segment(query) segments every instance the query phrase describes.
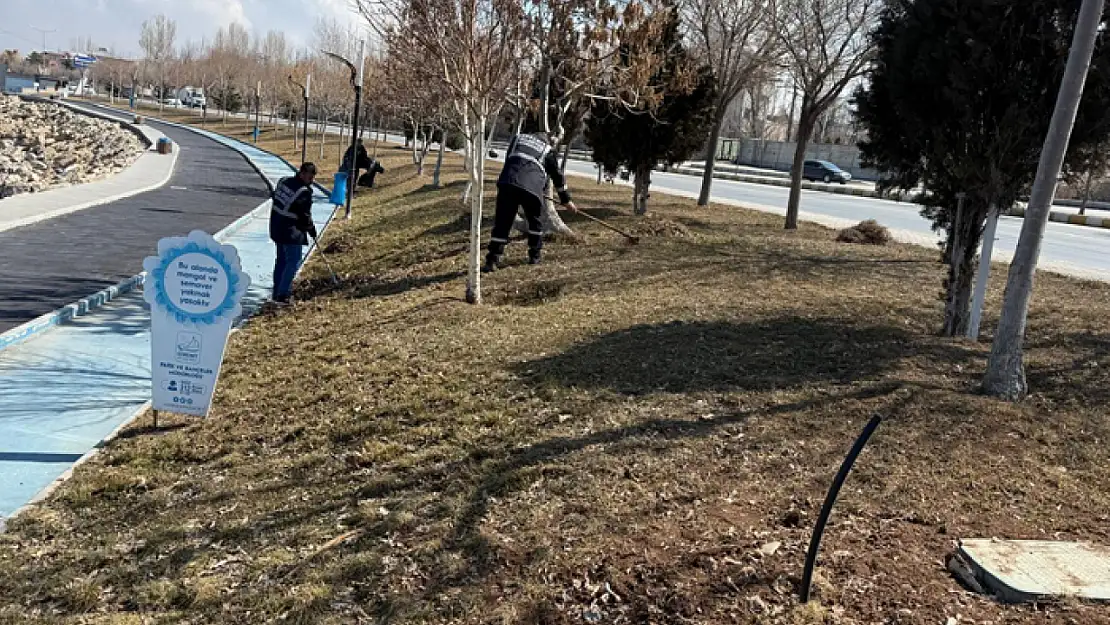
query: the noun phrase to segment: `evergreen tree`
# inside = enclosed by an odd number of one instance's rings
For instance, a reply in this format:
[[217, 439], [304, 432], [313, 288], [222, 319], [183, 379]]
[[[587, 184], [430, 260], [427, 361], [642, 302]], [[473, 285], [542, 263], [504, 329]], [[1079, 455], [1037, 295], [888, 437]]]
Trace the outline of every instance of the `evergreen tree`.
[[669, 20], [661, 36], [654, 40], [649, 50], [633, 50], [626, 46], [621, 49], [618, 69], [631, 66], [631, 61], [637, 54], [653, 54], [662, 59], [651, 79], [653, 96], [634, 109], [607, 99], [595, 100], [586, 123], [586, 139], [593, 151], [594, 161], [607, 172], [614, 173], [621, 166], [627, 167], [634, 175], [633, 209], [636, 214], [647, 213], [652, 168], [662, 163], [675, 164], [686, 160], [704, 147], [705, 138], [711, 124], [716, 91], [709, 70], [696, 66], [682, 42], [681, 21], [676, 7], [668, 7]]
[[[988, 211], [1007, 209], [1030, 190], [1066, 61], [1079, 2], [1075, 0], [896, 0], [888, 3], [876, 32], [877, 56], [869, 85], [856, 94], [857, 114], [868, 139], [860, 144], [865, 163], [886, 172], [881, 188], [912, 189], [922, 184], [923, 215], [933, 221], [935, 231], [945, 231], [944, 260], [950, 266], [945, 284], [944, 335], [955, 336], [966, 332], [978, 248]], [[1110, 136], [1110, 58], [1102, 33], [1096, 51], [1069, 150], [1069, 163], [1075, 171], [1077, 155]]]

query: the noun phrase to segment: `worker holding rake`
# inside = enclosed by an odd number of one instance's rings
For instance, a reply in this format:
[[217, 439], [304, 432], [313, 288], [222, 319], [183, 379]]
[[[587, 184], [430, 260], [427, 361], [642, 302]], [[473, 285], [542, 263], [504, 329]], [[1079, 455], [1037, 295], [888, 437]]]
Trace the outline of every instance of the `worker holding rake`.
[[540, 263], [543, 240], [543, 229], [541, 218], [545, 190], [549, 176], [553, 182], [559, 197], [559, 202], [573, 212], [578, 212], [566, 187], [566, 181], [545, 132], [516, 135], [509, 144], [504, 165], [498, 180], [495, 220], [482, 272], [489, 273], [497, 269], [505, 250], [518, 210], [523, 209], [528, 227], [529, 265]]

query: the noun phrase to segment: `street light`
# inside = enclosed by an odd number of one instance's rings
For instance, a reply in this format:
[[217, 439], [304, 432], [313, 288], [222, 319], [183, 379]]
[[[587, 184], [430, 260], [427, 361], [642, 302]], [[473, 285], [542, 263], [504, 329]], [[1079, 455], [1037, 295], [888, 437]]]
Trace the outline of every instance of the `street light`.
[[352, 134], [350, 151], [351, 157], [347, 174], [347, 188], [345, 212], [345, 219], [351, 219], [351, 207], [356, 180], [354, 180], [357, 162], [357, 140], [359, 132], [359, 114], [361, 103], [364, 63], [365, 53], [364, 55], [365, 40], [359, 44], [359, 64], [357, 69], [351, 61], [333, 52], [324, 51], [324, 54], [343, 63], [351, 71], [351, 82], [355, 95], [354, 110], [352, 118]]
[[[303, 122], [302, 147], [302, 164], [307, 162], [307, 146], [308, 124], [308, 115], [311, 79], [311, 74], [307, 74], [305, 83], [302, 85], [294, 80], [292, 74], [287, 78], [293, 85], [301, 89], [302, 93], [304, 107], [303, 112], [304, 117]], [[294, 133], [297, 131], [294, 126]]]

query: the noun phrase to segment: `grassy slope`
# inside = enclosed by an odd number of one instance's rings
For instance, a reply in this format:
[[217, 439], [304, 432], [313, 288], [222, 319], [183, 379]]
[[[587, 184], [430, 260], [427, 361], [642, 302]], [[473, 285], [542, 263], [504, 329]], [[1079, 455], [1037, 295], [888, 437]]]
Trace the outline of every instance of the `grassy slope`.
[[[446, 189], [429, 189], [400, 150], [387, 149], [381, 187], [358, 200], [354, 219], [327, 232], [329, 258], [345, 279], [339, 290], [328, 286], [321, 265], [309, 265], [297, 307], [257, 318], [232, 339], [212, 419], [178, 419], [161, 432], [132, 426], [45, 504], [16, 520], [0, 541], [0, 620], [116, 623], [145, 622], [442, 623], [646, 623], [943, 623], [948, 616], [998, 623], [1110, 623], [1107, 608], [1070, 604], [1033, 609], [1005, 607], [963, 591], [944, 570], [944, 558], [959, 537], [1062, 538], [1107, 542], [1106, 386], [1108, 286], [1041, 275], [1029, 335], [1033, 397], [1019, 406], [996, 403], [973, 393], [988, 346], [937, 338], [941, 269], [930, 251], [900, 246], [869, 248], [836, 244], [833, 232], [812, 226], [787, 234], [778, 217], [655, 195], [656, 216], [644, 221], [621, 215], [629, 191], [574, 179], [579, 204], [646, 236], [632, 248], [592, 224], [571, 219], [583, 241], [550, 245], [544, 266], [523, 267], [524, 244], [512, 243], [510, 268], [487, 279], [485, 307], [462, 304], [466, 233], [457, 202], [462, 168], [452, 159]], [[817, 588], [819, 609], [791, 606], [811, 525], [829, 480], [859, 429], [875, 412], [887, 418], [853, 472], [826, 537]], [[773, 556], [759, 548], [781, 541]]]

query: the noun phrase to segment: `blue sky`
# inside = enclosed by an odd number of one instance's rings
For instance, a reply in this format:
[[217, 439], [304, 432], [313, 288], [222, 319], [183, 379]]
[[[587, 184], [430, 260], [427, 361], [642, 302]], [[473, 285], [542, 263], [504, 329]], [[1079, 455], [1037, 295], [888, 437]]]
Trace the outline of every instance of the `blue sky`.
[[124, 56], [139, 56], [138, 39], [142, 21], [162, 12], [177, 22], [177, 41], [179, 45], [187, 40], [211, 39], [219, 27], [236, 20], [254, 33], [264, 33], [269, 30], [284, 31], [292, 44], [299, 47], [311, 44], [313, 27], [318, 17], [359, 19], [350, 9], [349, 0], [0, 0], [0, 49], [16, 48], [23, 52], [42, 48], [42, 34], [33, 27], [57, 31], [47, 34], [47, 48], [68, 50], [76, 38], [92, 37], [96, 45], [109, 48]]

